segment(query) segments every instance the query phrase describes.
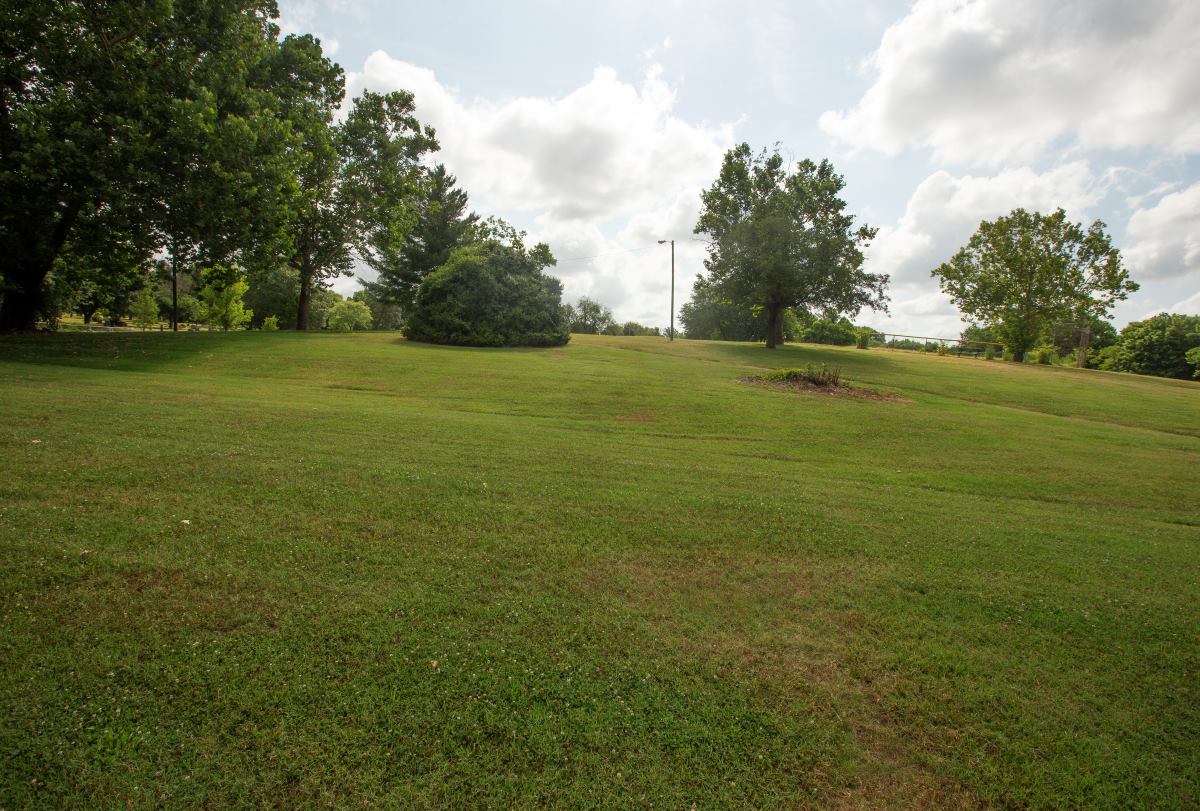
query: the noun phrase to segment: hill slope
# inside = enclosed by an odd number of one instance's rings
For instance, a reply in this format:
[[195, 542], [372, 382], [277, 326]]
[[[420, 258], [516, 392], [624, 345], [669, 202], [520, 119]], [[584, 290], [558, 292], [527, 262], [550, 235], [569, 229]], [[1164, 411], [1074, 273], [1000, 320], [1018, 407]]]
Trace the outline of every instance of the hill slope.
[[[1200, 384], [873, 350], [743, 345], [577, 336], [562, 350], [476, 350], [412, 345], [389, 335], [245, 334], [95, 335], [0, 339], [0, 549], [3, 555], [0, 807], [274, 805], [797, 807], [938, 805], [1193, 806], [1200, 802]], [[853, 382], [894, 391], [910, 402], [789, 394], [734, 382], [754, 370], [813, 362], [838, 364]]]

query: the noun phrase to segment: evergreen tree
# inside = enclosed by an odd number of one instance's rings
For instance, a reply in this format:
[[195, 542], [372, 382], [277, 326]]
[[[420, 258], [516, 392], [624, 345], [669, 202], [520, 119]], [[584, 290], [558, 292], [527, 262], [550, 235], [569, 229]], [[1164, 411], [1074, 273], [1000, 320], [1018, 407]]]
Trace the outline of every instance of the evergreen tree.
[[472, 240], [478, 219], [478, 215], [468, 211], [468, 194], [456, 187], [456, 177], [448, 173], [444, 165], [438, 164], [426, 176], [423, 196], [419, 204], [416, 223], [402, 240], [395, 240], [390, 232], [381, 229], [371, 236], [368, 265], [379, 274], [375, 282], [362, 282], [372, 294], [387, 303], [398, 305], [405, 311], [411, 310], [422, 281], [428, 274], [445, 264], [456, 248]]

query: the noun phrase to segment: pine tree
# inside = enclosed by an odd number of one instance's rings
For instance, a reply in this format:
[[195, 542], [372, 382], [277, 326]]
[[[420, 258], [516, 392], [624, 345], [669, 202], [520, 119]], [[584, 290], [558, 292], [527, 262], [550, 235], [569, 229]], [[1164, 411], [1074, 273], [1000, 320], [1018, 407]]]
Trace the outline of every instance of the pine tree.
[[389, 245], [386, 234], [382, 233], [373, 236], [368, 264], [378, 273], [377, 281], [363, 283], [371, 292], [385, 302], [398, 305], [406, 312], [411, 310], [422, 281], [428, 274], [445, 264], [456, 247], [471, 242], [479, 217], [468, 211], [468, 194], [456, 187], [456, 177], [448, 173], [444, 165], [438, 164], [426, 177], [426, 192], [420, 203], [416, 223], [399, 245]]

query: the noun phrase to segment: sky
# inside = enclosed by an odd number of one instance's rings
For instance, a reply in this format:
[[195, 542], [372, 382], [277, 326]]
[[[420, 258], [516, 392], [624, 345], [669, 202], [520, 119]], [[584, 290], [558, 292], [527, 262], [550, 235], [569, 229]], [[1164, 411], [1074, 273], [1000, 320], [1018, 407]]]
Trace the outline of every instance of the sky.
[[[847, 183], [843, 195], [856, 219], [879, 229], [867, 253], [866, 270], [889, 274], [889, 313], [862, 311], [854, 321], [893, 333], [954, 338], [964, 325], [930, 273], [966, 242], [981, 222], [1020, 207], [1048, 212], [1062, 206], [1076, 222], [1104, 221], [1140, 290], [1114, 309], [1116, 326], [1164, 311], [1200, 314], [1200, 3], [1195, 0], [843, 0], [706, 2], [615, 0], [585, 4], [536, 0], [402, 4], [380, 0], [280, 0], [282, 31], [314, 33], [347, 73], [347, 99], [365, 90], [414, 92], [418, 118], [436, 128], [441, 147], [435, 158], [455, 174], [479, 214], [501, 216], [552, 248], [567, 302], [587, 295], [612, 308], [617, 318], [665, 327], [670, 314], [670, 250], [659, 239], [676, 239], [676, 309], [689, 298], [693, 279], [703, 271], [704, 245], [693, 232], [703, 190], [715, 180], [724, 152], [737, 143], [779, 148], [788, 159], [829, 159]], [[335, 288], [347, 295], [359, 285], [345, 278]]]

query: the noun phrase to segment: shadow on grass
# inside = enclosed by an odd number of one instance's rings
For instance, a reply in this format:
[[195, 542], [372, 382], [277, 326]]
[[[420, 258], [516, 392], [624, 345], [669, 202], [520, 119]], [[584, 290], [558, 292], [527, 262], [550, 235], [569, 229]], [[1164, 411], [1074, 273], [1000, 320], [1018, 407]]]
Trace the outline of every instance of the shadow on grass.
[[[241, 351], [257, 344], [264, 337], [259, 333], [178, 332], [148, 332], [96, 333], [76, 332], [5, 335], [0, 337], [0, 361], [45, 365], [80, 367], [124, 371], [155, 371], [162, 368], [185, 363], [198, 357]], [[272, 334], [272, 340], [276, 340], [280, 334]]]

